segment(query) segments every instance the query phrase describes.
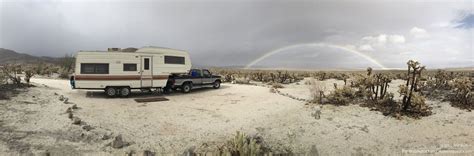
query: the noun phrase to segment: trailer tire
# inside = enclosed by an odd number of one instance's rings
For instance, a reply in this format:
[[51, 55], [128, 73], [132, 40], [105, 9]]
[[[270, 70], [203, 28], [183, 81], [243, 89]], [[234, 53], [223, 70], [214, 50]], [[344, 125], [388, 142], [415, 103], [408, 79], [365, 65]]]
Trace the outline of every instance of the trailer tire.
[[216, 89], [220, 88], [220, 86], [221, 82], [219, 81], [215, 81], [213, 84], [213, 88]]
[[130, 89], [131, 88], [125, 87], [123, 88], [121, 88], [120, 91], [120, 96], [125, 97], [129, 96], [131, 92]]
[[107, 87], [105, 90], [106, 95], [110, 97], [113, 97], [117, 95], [117, 91], [116, 88], [112, 87]]
[[192, 83], [188, 82], [186, 83], [184, 83], [181, 88], [181, 89], [183, 93], [187, 93], [191, 92], [192, 87]]

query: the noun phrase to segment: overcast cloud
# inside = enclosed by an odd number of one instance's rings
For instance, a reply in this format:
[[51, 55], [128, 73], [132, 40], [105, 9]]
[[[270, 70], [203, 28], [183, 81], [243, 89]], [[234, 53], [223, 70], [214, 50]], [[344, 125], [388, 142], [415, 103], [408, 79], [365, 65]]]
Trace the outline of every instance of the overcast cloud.
[[[193, 63], [201, 65], [220, 66], [244, 66], [268, 52], [296, 44], [313, 43], [324, 43], [338, 45], [362, 52], [389, 68], [403, 68], [407, 59], [417, 59], [429, 67], [457, 67], [474, 66], [473, 33], [474, 5], [472, 0], [419, 1], [368, 1], [296, 1], [254, 0], [250, 1], [228, 0], [221, 1], [215, 0], [190, 1], [182, 0], [149, 1], [139, 0], [106, 1], [42, 0], [0, 0], [0, 47], [11, 49], [20, 52], [41, 56], [60, 56], [80, 50], [104, 50], [109, 47], [138, 47], [153, 45], [188, 50], [191, 54]], [[340, 50], [327, 48], [296, 47], [292, 49], [288, 49], [265, 59], [255, 65], [263, 67], [310, 68], [359, 68], [375, 65], [364, 59]]]

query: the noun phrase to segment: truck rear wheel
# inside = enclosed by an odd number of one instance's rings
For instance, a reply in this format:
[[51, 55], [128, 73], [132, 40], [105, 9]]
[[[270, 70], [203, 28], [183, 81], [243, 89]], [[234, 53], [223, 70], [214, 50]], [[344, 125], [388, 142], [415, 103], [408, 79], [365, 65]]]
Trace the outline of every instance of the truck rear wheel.
[[105, 89], [105, 93], [108, 95], [106, 96], [113, 97], [117, 94], [116, 88], [110, 87], [109, 87]]
[[122, 88], [120, 90], [120, 96], [125, 97], [129, 96], [130, 94], [130, 88], [126, 87]]
[[192, 84], [190, 83], [186, 83], [182, 85], [181, 89], [183, 93], [189, 93], [190, 92], [192, 88]]
[[215, 81], [213, 84], [213, 88], [216, 89], [220, 88], [220, 81]]

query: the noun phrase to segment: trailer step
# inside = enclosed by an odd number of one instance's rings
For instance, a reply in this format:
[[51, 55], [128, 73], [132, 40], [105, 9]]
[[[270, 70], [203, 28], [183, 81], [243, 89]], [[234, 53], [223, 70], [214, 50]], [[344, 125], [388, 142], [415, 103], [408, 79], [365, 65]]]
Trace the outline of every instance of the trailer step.
[[153, 97], [151, 98], [142, 98], [134, 99], [135, 101], [139, 103], [150, 102], [155, 102], [164, 101], [168, 101], [170, 100], [164, 97]]

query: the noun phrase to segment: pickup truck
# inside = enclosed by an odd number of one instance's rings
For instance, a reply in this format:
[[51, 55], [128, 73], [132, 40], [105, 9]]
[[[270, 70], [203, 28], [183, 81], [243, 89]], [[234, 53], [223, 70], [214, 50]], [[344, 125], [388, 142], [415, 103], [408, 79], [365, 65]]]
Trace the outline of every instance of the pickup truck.
[[197, 88], [208, 87], [212, 87], [216, 89], [220, 88], [221, 80], [221, 76], [215, 75], [214, 75], [206, 69], [191, 69], [189, 73], [187, 74], [175, 75], [177, 74], [171, 75], [170, 75], [165, 88], [165, 93], [170, 91], [172, 90], [176, 90], [180, 89], [183, 93], [187, 93], [191, 92], [192, 89]]

